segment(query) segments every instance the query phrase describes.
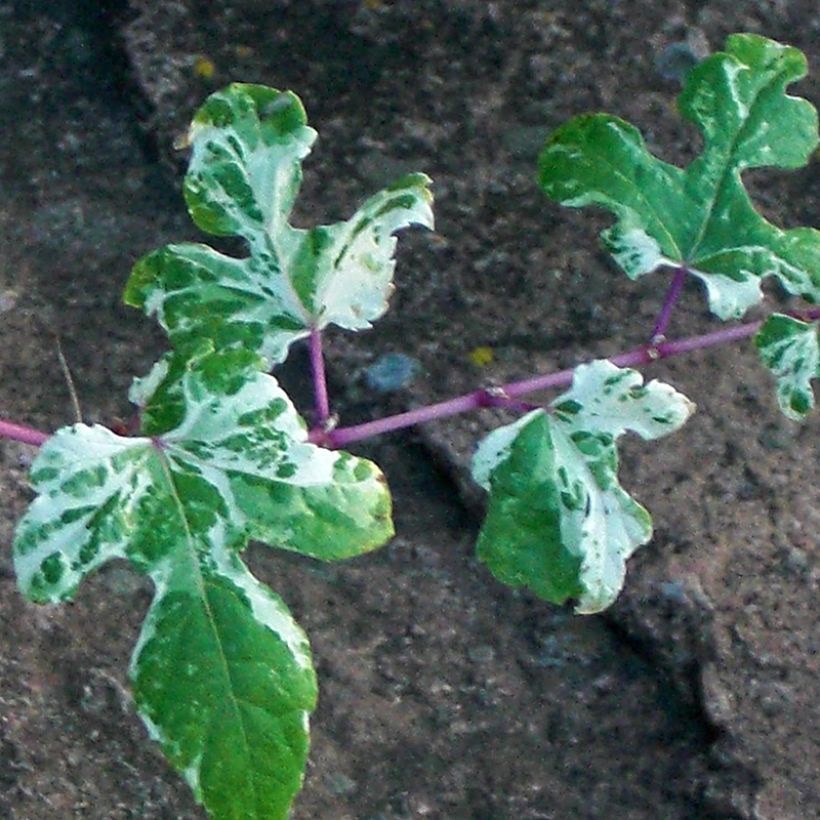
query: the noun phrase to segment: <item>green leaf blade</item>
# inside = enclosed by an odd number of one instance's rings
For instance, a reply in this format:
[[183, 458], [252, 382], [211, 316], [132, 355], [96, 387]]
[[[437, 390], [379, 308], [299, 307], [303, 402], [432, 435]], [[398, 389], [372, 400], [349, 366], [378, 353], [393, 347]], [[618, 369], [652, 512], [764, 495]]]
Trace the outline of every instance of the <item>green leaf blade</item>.
[[411, 225], [433, 226], [429, 177], [412, 173], [371, 197], [347, 221], [306, 230], [292, 227], [288, 221], [301, 178], [301, 161], [309, 151], [316, 133], [308, 127], [301, 104], [295, 95], [260, 86], [234, 84], [211, 96], [196, 115], [189, 134], [193, 154], [185, 181], [185, 196], [192, 219], [204, 230], [215, 235], [238, 235], [246, 241], [249, 256], [232, 258], [203, 245], [186, 244], [169, 245], [137, 261], [126, 288], [125, 302], [157, 318], [178, 351], [190, 355], [198, 342], [206, 338], [219, 350], [243, 347], [260, 355], [267, 366], [283, 361], [292, 342], [332, 323], [353, 331], [367, 328], [384, 313], [393, 288], [395, 233]]
[[83, 577], [110, 558], [125, 557], [155, 582], [155, 598], [131, 663], [137, 704], [151, 732], [215, 818], [284, 819], [302, 780], [308, 745], [307, 718], [315, 703], [316, 685], [306, 638], [279, 598], [252, 577], [238, 557], [250, 537], [263, 538], [272, 545], [326, 560], [350, 557], [380, 546], [392, 533], [389, 492], [378, 468], [365, 460], [308, 443], [305, 426], [274, 378], [258, 371], [258, 357], [243, 351], [210, 352], [205, 344], [193, 359], [169, 355], [131, 391], [142, 407], [143, 437], [130, 439], [100, 428], [80, 425], [59, 432], [45, 445], [32, 475], [39, 496], [17, 530], [14, 549], [22, 590], [35, 600], [60, 600], [72, 595]]
[[[486, 450], [498, 450], [498, 442], [488, 436], [479, 447], [474, 462], [474, 469], [480, 474], [488, 461], [491, 465], [486, 475], [492, 474], [492, 487], [487, 515], [479, 536], [476, 549], [478, 557], [501, 583], [514, 587], [526, 586], [541, 598], [559, 605], [571, 598], [581, 598], [583, 587], [580, 581], [582, 558], [563, 545], [560, 528], [562, 502], [558, 485], [551, 479], [557, 470], [555, 449], [550, 433], [549, 419], [542, 414], [515, 425], [516, 439], [510, 440], [508, 455], [500, 466], [493, 464], [494, 459]], [[503, 428], [494, 432], [505, 437], [509, 430]], [[524, 475], [532, 478], [522, 481]]]
[[14, 543], [15, 570], [21, 590], [34, 601], [55, 602], [71, 598], [84, 577], [110, 559], [126, 557], [129, 547], [130, 521], [151, 493], [150, 475], [156, 468], [150, 441], [143, 439], [124, 439], [99, 426], [77, 425], [59, 430], [42, 447], [32, 467], [32, 480], [41, 493], [18, 525]]
[[689, 174], [695, 177], [703, 173], [715, 174], [712, 188], [717, 188], [727, 171], [764, 166], [795, 168], [804, 165], [817, 145], [817, 115], [809, 101], [787, 95], [785, 88], [807, 75], [807, 58], [797, 49], [753, 34], [734, 34], [727, 38], [725, 51], [711, 56], [692, 69], [677, 102], [681, 114], [701, 129], [706, 145], [705, 154], [690, 167]]
[[820, 377], [820, 322], [805, 322], [780, 314], [774, 314], [766, 320], [754, 340], [762, 362], [777, 376], [777, 398], [782, 411], [787, 417], [801, 422], [813, 408], [815, 403], [811, 380]]
[[[391, 496], [381, 471], [371, 461], [343, 453], [332, 467], [332, 481], [304, 485], [280, 484], [274, 488], [264, 482], [237, 475], [231, 484], [239, 506], [244, 510], [257, 510], [250, 533], [253, 538], [320, 560], [333, 561], [354, 557], [378, 548], [394, 536]], [[276, 498], [276, 504], [260, 507], [259, 500], [265, 496]]]
[[[390, 491], [380, 470], [371, 461], [340, 451], [331, 451], [308, 442], [308, 433], [291, 402], [272, 376], [256, 372], [252, 356], [244, 362], [246, 372], [241, 375], [242, 357], [235, 353], [210, 354], [192, 364], [172, 355], [163, 379], [152, 387], [160, 405], [155, 406], [149, 397], [143, 409], [143, 421], [152, 435], [158, 436], [176, 469], [202, 477], [218, 490], [232, 521], [244, 524], [250, 537], [322, 560], [338, 560], [362, 554], [385, 544], [394, 534]], [[212, 413], [212, 396], [215, 391], [230, 392], [220, 400], [218, 414]], [[168, 406], [183, 405], [186, 417], [167, 413]]]
[[433, 229], [433, 217], [431, 206], [430, 180], [425, 174], [411, 174], [399, 180], [366, 201], [348, 221], [315, 229], [305, 233], [294, 267], [293, 283], [315, 326], [324, 327], [331, 323], [350, 330], [366, 329], [385, 312], [393, 287], [395, 232], [414, 224]]
[[818, 145], [817, 112], [808, 101], [785, 94], [786, 87], [806, 74], [806, 61], [799, 51], [755, 35], [734, 35], [727, 40], [726, 51], [713, 55], [691, 70], [678, 104], [682, 115], [697, 125], [704, 137], [704, 152], [683, 171], [663, 162], [648, 152], [637, 130], [610, 115], [588, 115], [571, 120], [549, 138], [540, 158], [540, 183], [547, 195], [569, 207], [597, 204], [615, 213], [616, 223], [601, 236], [617, 262], [632, 279], [664, 265], [687, 268], [705, 283], [711, 311], [722, 319], [737, 318], [763, 297], [759, 282], [766, 276], [776, 276], [788, 291], [814, 302], [820, 301], [820, 232], [810, 228], [779, 229], [756, 212], [740, 179], [743, 170], [764, 165], [791, 169], [804, 165]]
[[315, 706], [317, 689], [307, 641], [281, 601], [252, 577], [237, 558], [226, 551], [217, 563], [206, 561], [191, 566], [184, 576], [177, 570], [163, 583], [147, 617], [131, 670], [136, 702], [153, 738], [159, 742], [172, 764], [186, 777], [196, 796], [214, 817], [259, 820], [284, 819], [301, 783], [308, 750], [308, 716]]
[[539, 182], [546, 195], [569, 207], [598, 205], [613, 211], [618, 218], [617, 229], [605, 233], [605, 243], [616, 251], [616, 257], [631, 279], [655, 270], [659, 264], [676, 264], [683, 258], [685, 245], [694, 229], [691, 213], [683, 193], [684, 174], [680, 169], [659, 160], [649, 153], [638, 130], [619, 118], [603, 114], [574, 117], [558, 129], [548, 140], [539, 158]]
[[308, 126], [302, 104], [295, 94], [261, 86], [237, 83], [211, 95], [195, 116], [188, 135], [193, 151], [184, 185], [184, 194], [193, 220], [202, 230], [215, 235], [240, 235], [253, 244], [274, 227], [280, 227], [290, 213], [301, 182], [301, 161], [309, 152], [317, 134]]
[[684, 396], [656, 380], [645, 386], [639, 372], [622, 370], [603, 360], [577, 367], [572, 388], [553, 402], [553, 415], [537, 409], [516, 422], [494, 431], [480, 444], [473, 461], [473, 475], [490, 493], [487, 517], [479, 537], [478, 555], [500, 581], [515, 586], [525, 586], [554, 604], [575, 598], [577, 613], [597, 613], [611, 604], [623, 586], [626, 559], [652, 536], [651, 516], [619, 485], [616, 439], [628, 430], [653, 440], [679, 428], [695, 408]]
[[237, 259], [221, 254], [204, 244], [170, 244], [137, 261], [125, 291], [125, 302], [156, 318], [177, 350], [190, 354], [205, 339], [211, 340], [217, 349], [242, 348], [256, 352], [268, 361], [282, 361], [291, 343], [308, 335], [308, 320], [304, 308], [292, 288], [284, 285], [282, 272], [271, 268], [262, 272], [256, 258]]

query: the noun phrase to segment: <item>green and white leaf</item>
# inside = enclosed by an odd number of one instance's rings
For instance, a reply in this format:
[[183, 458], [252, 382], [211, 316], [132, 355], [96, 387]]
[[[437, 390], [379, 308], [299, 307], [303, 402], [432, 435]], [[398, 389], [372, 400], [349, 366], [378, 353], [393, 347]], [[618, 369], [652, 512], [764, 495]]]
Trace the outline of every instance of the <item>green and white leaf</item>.
[[760, 281], [773, 274], [787, 290], [812, 302], [820, 302], [820, 232], [812, 228], [779, 229], [755, 211], [740, 177], [745, 169], [766, 166], [794, 169], [806, 163], [818, 145], [817, 112], [808, 101], [785, 94], [785, 88], [808, 72], [802, 52], [756, 35], [740, 34], [728, 37], [725, 52], [716, 53], [691, 70], [678, 102], [681, 115], [698, 126], [704, 138], [704, 152], [684, 170], [650, 155], [638, 130], [619, 118], [602, 113], [572, 118], [549, 138], [540, 157], [540, 184], [548, 196], [572, 208], [595, 204], [614, 212], [618, 221], [601, 235], [620, 266], [633, 279], [663, 266], [684, 266], [705, 283], [711, 310], [721, 318], [738, 317], [761, 299]]
[[379, 470], [368, 461], [313, 446], [290, 401], [271, 376], [260, 373], [246, 352], [208, 355], [180, 365], [179, 359], [168, 359], [135, 389], [145, 403], [142, 437], [125, 439], [100, 426], [75, 425], [61, 430], [45, 443], [32, 468], [32, 481], [39, 495], [18, 527], [14, 544], [15, 565], [22, 592], [38, 602], [58, 601], [71, 597], [84, 577], [111, 558], [125, 557], [154, 580], [155, 596], [132, 660], [131, 673], [139, 711], [174, 766], [184, 774], [198, 798], [215, 818], [284, 818], [300, 786], [308, 747], [307, 716], [315, 706], [316, 686], [307, 640], [281, 600], [251, 575], [238, 556], [250, 537], [325, 560], [357, 555], [383, 544], [392, 534], [389, 494]]
[[667, 385], [654, 380], [644, 387], [642, 376], [634, 370], [620, 369], [605, 360], [576, 367], [572, 388], [553, 402], [553, 414], [537, 409], [513, 423], [492, 432], [480, 443], [473, 461], [473, 478], [490, 492], [487, 515], [478, 540], [478, 556], [501, 582], [514, 586], [525, 586], [541, 597], [558, 604], [575, 598], [578, 613], [595, 613], [613, 603], [623, 585], [626, 559], [652, 536], [650, 514], [621, 487], [617, 478], [618, 458], [615, 440], [627, 430], [653, 440], [678, 429], [695, 409], [693, 403]]
[[144, 257], [135, 266], [125, 291], [125, 302], [157, 316], [177, 349], [187, 351], [204, 337], [213, 341], [217, 349], [240, 346], [259, 353], [269, 365], [285, 359], [290, 343], [332, 323], [352, 331], [367, 328], [384, 313], [393, 287], [395, 232], [414, 223], [433, 228], [429, 179], [423, 174], [408, 175], [367, 200], [348, 221], [304, 230], [287, 223], [301, 182], [301, 164], [317, 134], [307, 126], [303, 106], [294, 94], [256, 85], [235, 84], [210, 96], [196, 115], [188, 137], [193, 151], [183, 190], [192, 218], [203, 231], [222, 236], [235, 235], [245, 239], [250, 255], [238, 259], [197, 243], [170, 244]]
[[820, 377], [820, 322], [804, 322], [782, 314], [774, 314], [767, 319], [754, 339], [762, 361], [777, 377], [777, 396], [781, 409], [786, 416], [800, 422], [814, 406], [814, 396], [810, 380]]

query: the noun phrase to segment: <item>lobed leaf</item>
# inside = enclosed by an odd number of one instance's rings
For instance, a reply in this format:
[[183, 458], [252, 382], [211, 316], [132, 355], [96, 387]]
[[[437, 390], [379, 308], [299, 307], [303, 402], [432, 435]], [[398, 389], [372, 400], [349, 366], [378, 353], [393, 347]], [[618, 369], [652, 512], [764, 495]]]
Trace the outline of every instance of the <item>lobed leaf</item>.
[[392, 534], [389, 493], [379, 470], [368, 461], [308, 444], [304, 425], [273, 377], [258, 372], [256, 357], [243, 352], [202, 353], [195, 360], [168, 357], [133, 388], [143, 407], [143, 436], [127, 439], [99, 426], [76, 425], [58, 431], [42, 448], [31, 473], [39, 495], [19, 525], [13, 547], [20, 588], [35, 601], [57, 601], [73, 596], [81, 579], [110, 558], [125, 557], [154, 580], [155, 596], [132, 659], [131, 673], [139, 711], [174, 766], [180, 770], [213, 816], [221, 818], [284, 818], [300, 786], [308, 747], [307, 718], [316, 703], [316, 685], [307, 640], [281, 600], [251, 575], [238, 556], [250, 537], [325, 560], [359, 554], [383, 544]]
[[549, 137], [540, 157], [540, 184], [548, 196], [569, 207], [599, 205], [615, 213], [618, 221], [601, 236], [618, 264], [633, 279], [664, 265], [684, 266], [705, 283], [711, 310], [721, 318], [738, 317], [761, 299], [760, 280], [774, 274], [788, 291], [812, 302], [820, 302], [820, 232], [812, 228], [779, 229], [754, 210], [740, 176], [745, 169], [764, 166], [795, 168], [805, 164], [818, 145], [817, 112], [808, 101], [785, 94], [785, 87], [807, 74], [806, 59], [798, 50], [753, 34], [739, 34], [728, 37], [725, 52], [716, 53], [688, 72], [686, 85], [678, 100], [681, 114], [700, 128], [704, 142], [703, 153], [685, 169], [663, 162], [648, 151], [638, 129], [612, 115], [598, 114], [575, 117]]
[[240, 347], [260, 353], [267, 365], [283, 361], [292, 342], [332, 323], [352, 331], [366, 328], [384, 313], [393, 285], [395, 232], [414, 223], [432, 228], [430, 181], [424, 174], [408, 175], [367, 200], [348, 221], [309, 229], [294, 228], [287, 222], [301, 181], [301, 164], [317, 134], [307, 125], [304, 111], [296, 95], [257, 85], [234, 84], [210, 97], [196, 115], [188, 135], [193, 152], [184, 185], [185, 199], [194, 222], [209, 234], [241, 236], [247, 243], [249, 255], [241, 259], [229, 256], [200, 243], [170, 244], [137, 261], [126, 288], [125, 302], [156, 316], [179, 351], [190, 351], [202, 339], [211, 339], [217, 349]]
[[777, 396], [782, 412], [790, 419], [801, 421], [814, 406], [814, 397], [810, 380], [820, 377], [820, 322], [804, 322], [782, 314], [773, 314], [766, 320], [755, 338], [755, 343], [762, 361], [777, 377]]
[[490, 492], [487, 515], [478, 539], [478, 556], [499, 580], [511, 586], [525, 586], [541, 597], [558, 604], [576, 598], [578, 613], [596, 613], [612, 604], [623, 585], [626, 559], [652, 536], [651, 516], [619, 485], [616, 439], [628, 430], [652, 440], [677, 430], [695, 409], [690, 401], [667, 385], [654, 381], [645, 386], [639, 372], [618, 368], [604, 360], [576, 367], [572, 388], [553, 402], [551, 415], [541, 408], [489, 434], [479, 445], [473, 461], [473, 478]]
[[[317, 687], [307, 639], [281, 600], [248, 572], [228, 542], [216, 549], [214, 544], [191, 544], [166, 564], [166, 573], [153, 575], [159, 588], [148, 614], [130, 667], [136, 705], [154, 740], [160, 743], [171, 764], [183, 774], [197, 797], [215, 818], [284, 818], [300, 785], [308, 750], [308, 714], [316, 707]], [[197, 550], [208, 550], [209, 561], [195, 558]]]

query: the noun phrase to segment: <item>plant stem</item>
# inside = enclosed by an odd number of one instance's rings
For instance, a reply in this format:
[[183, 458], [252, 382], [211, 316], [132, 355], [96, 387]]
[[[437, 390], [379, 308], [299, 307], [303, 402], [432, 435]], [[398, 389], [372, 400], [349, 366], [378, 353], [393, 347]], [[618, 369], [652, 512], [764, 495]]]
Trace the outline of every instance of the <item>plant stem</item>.
[[[330, 430], [316, 428], [310, 432], [309, 441], [334, 449], [374, 436], [473, 410], [490, 407], [503, 407], [525, 412], [539, 406], [514, 399], [515, 397], [542, 390], [569, 385], [572, 381], [575, 367], [508, 384], [498, 388], [482, 388], [462, 396], [358, 425]], [[765, 320], [758, 320], [707, 334], [645, 345], [628, 352], [611, 357], [609, 361], [619, 367], [637, 366], [684, 353], [741, 340], [755, 334]], [[319, 331], [311, 333], [311, 359], [313, 368], [317, 413], [324, 423], [329, 417], [329, 407]], [[51, 435], [25, 426], [0, 419], [0, 437], [40, 447]], [[806, 322], [820, 319], [820, 308], [803, 311], [789, 311], [785, 314]]]
[[16, 424], [8, 421], [0, 420], [0, 438], [8, 439], [36, 446], [41, 446], [50, 436], [47, 434], [32, 428]]
[[653, 344], [661, 341], [665, 333], [669, 323], [674, 306], [681, 293], [685, 279], [689, 272], [684, 264], [676, 269], [671, 283], [665, 297], [663, 305], [652, 332], [650, 339]]
[[[763, 322], [759, 320], [711, 333], [677, 340], [662, 342], [656, 345], [649, 344], [609, 358], [610, 362], [619, 367], [629, 367], [642, 365], [687, 352], [736, 341], [754, 335]], [[508, 395], [517, 396], [541, 390], [569, 385], [571, 383], [575, 367], [509, 384], [503, 388]], [[343, 428], [335, 432], [342, 432]]]
[[[356, 441], [430, 421], [444, 418], [492, 405], [487, 396], [495, 395], [509, 399], [542, 390], [569, 385], [572, 381], [575, 367], [508, 384], [493, 391], [482, 389], [448, 400], [354, 426], [338, 428], [331, 431], [313, 431], [309, 440], [333, 448], [340, 448]], [[762, 324], [762, 319], [707, 334], [642, 346], [631, 351], [611, 357], [609, 361], [619, 367], [638, 366], [688, 352], [737, 341], [754, 335]], [[789, 313], [796, 318], [808, 321], [820, 318], [820, 310]]]
[[503, 388], [484, 388], [477, 391], [478, 396], [479, 408], [499, 408], [510, 409], [519, 412], [525, 413], [538, 408], [540, 405], [525, 402], [511, 397], [505, 392]]
[[320, 427], [326, 423], [330, 415], [330, 410], [322, 346], [321, 331], [317, 328], [313, 328], [310, 334], [310, 358], [312, 370], [315, 405], [316, 422]]

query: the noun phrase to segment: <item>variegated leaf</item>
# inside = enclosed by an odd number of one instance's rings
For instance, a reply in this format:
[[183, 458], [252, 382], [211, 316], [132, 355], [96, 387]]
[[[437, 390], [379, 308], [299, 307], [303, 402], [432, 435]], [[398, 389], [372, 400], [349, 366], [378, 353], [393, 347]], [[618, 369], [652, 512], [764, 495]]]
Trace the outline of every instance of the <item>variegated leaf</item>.
[[679, 428], [694, 410], [693, 403], [667, 385], [654, 381], [645, 386], [638, 372], [620, 369], [605, 360], [577, 367], [572, 388], [552, 403], [553, 414], [536, 409], [512, 424], [493, 431], [480, 444], [473, 460], [473, 477], [490, 492], [488, 512], [479, 537], [477, 554], [499, 580], [513, 586], [526, 586], [541, 597], [558, 604], [575, 598], [577, 612], [593, 614], [611, 605], [623, 586], [626, 559], [652, 536], [650, 514], [621, 487], [617, 478], [618, 460], [615, 440], [629, 429], [645, 439], [656, 439]]
[[815, 406], [811, 380], [820, 377], [820, 322], [805, 322], [780, 314], [774, 314], [767, 319], [754, 339], [763, 363], [777, 376], [777, 396], [782, 411], [787, 417], [799, 421]]
[[820, 232], [812, 228], [779, 229], [755, 211], [741, 180], [743, 170], [763, 166], [795, 168], [805, 164], [818, 144], [817, 112], [808, 101], [785, 94], [786, 87], [806, 74], [806, 61], [801, 52], [756, 35], [742, 34], [729, 36], [725, 52], [716, 53], [691, 70], [678, 103], [682, 115], [699, 127], [704, 139], [703, 153], [684, 170], [650, 155], [639, 132], [627, 122], [603, 113], [572, 118], [549, 138], [540, 158], [540, 183], [547, 195], [568, 206], [600, 205], [616, 214], [617, 222], [602, 235], [614, 258], [632, 279], [664, 266], [684, 266], [705, 283], [712, 312], [722, 318], [738, 317], [761, 299], [760, 279], [774, 274], [788, 291], [812, 302], [820, 302]]
[[211, 339], [217, 348], [240, 347], [260, 353], [268, 365], [284, 360], [292, 342], [332, 323], [351, 330], [365, 329], [385, 312], [393, 285], [395, 232], [412, 224], [433, 227], [429, 179], [421, 173], [407, 176], [368, 199], [350, 219], [340, 223], [306, 229], [292, 227], [288, 221], [301, 179], [301, 164], [317, 134], [307, 126], [304, 111], [296, 95], [257, 85], [234, 84], [210, 97], [196, 115], [189, 136], [192, 152], [184, 193], [192, 218], [203, 230], [216, 235], [240, 235], [247, 243], [249, 255], [237, 259], [199, 243], [169, 244], [138, 261], [126, 288], [125, 302], [156, 316], [178, 350], [188, 351], [203, 338]]
[[315, 703], [316, 685], [306, 638], [280, 599], [251, 575], [238, 556], [250, 537], [324, 560], [346, 557], [378, 547], [392, 535], [389, 494], [379, 470], [371, 462], [308, 444], [305, 427], [274, 378], [259, 372], [253, 355], [241, 351], [206, 355], [190, 360], [168, 357], [132, 391], [144, 407], [142, 436], [123, 438], [104, 428], [80, 424], [60, 430], [43, 446], [31, 472], [39, 495], [18, 527], [13, 549], [19, 582], [25, 594], [37, 601], [56, 601], [71, 597], [84, 577], [110, 558], [125, 557], [154, 580], [156, 594], [132, 660], [132, 678], [139, 711], [167, 755], [215, 818], [283, 819], [300, 785], [308, 747], [307, 718]]

